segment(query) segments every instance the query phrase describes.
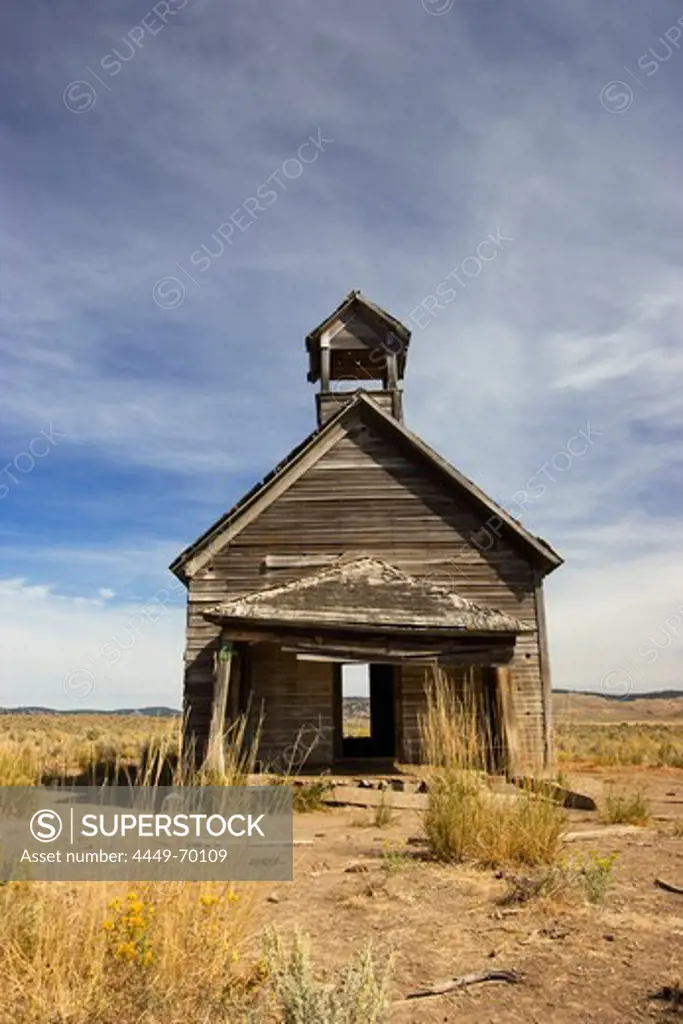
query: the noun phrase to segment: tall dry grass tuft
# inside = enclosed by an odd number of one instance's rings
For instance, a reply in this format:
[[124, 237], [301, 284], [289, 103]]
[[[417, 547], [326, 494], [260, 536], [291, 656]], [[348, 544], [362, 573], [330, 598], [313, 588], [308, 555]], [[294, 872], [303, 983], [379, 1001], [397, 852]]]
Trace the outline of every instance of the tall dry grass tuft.
[[250, 725], [248, 714], [242, 714], [227, 728], [224, 739], [224, 747], [223, 770], [219, 773], [211, 770], [205, 765], [195, 772], [191, 768], [193, 760], [181, 746], [179, 752], [179, 764], [181, 768], [178, 784], [235, 786], [248, 784], [249, 776], [255, 772], [263, 719], [261, 715], [253, 730]]
[[469, 672], [460, 693], [443, 670], [436, 669], [426, 678], [426, 711], [421, 714], [419, 723], [422, 755], [427, 764], [436, 769], [466, 771], [482, 771], [487, 763], [486, 752], [490, 734], [478, 711], [473, 674]]
[[[250, 1005], [264, 981], [260, 961], [245, 962], [245, 943], [253, 927], [255, 885], [232, 886], [215, 883], [166, 882], [124, 886], [117, 882], [49, 883], [15, 881], [0, 886], [0, 1024], [184, 1024], [188, 1021], [224, 1023], [245, 1019]], [[36, 719], [0, 721], [0, 785], [34, 785], [47, 777], [64, 784], [93, 781], [152, 787], [164, 785], [241, 785], [254, 767], [259, 730], [251, 737], [242, 718], [228, 730], [225, 742], [225, 769], [219, 778], [190, 767], [182, 749], [182, 730], [177, 722], [161, 726], [153, 721], [145, 735], [138, 720], [128, 720], [136, 731], [117, 749], [119, 721], [114, 718], [85, 724], [93, 739], [87, 740], [72, 721], [45, 716], [42, 735], [36, 735]]]
[[429, 766], [428, 806], [424, 816], [424, 830], [431, 855], [441, 861], [471, 861], [484, 865], [524, 864], [529, 865], [553, 863], [559, 855], [565, 815], [557, 805], [526, 788], [516, 797], [501, 796], [492, 792], [482, 771], [488, 760], [488, 736], [482, 720], [473, 687], [467, 680], [463, 690], [458, 692], [446, 674], [437, 668], [426, 682], [426, 708], [419, 721], [423, 755]]

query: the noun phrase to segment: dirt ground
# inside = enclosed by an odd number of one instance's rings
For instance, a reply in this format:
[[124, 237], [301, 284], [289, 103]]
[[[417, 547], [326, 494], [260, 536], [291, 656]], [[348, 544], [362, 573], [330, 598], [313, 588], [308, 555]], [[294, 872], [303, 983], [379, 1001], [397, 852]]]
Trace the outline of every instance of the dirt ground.
[[[665, 892], [653, 884], [658, 877], [683, 887], [683, 839], [672, 836], [674, 822], [683, 820], [683, 769], [598, 769], [570, 775], [572, 787], [600, 799], [611, 784], [630, 789], [642, 788], [652, 804], [652, 826], [617, 836], [599, 823], [597, 812], [568, 811], [568, 830], [601, 830], [601, 837], [567, 843], [567, 850], [617, 854], [613, 883], [602, 903], [594, 906], [576, 898], [533, 901], [516, 908], [497, 905], [508, 885], [492, 871], [434, 865], [419, 858], [419, 848], [407, 841], [421, 831], [418, 812], [400, 811], [384, 829], [375, 826], [373, 811], [343, 807], [296, 816], [295, 836], [313, 843], [295, 848], [295, 881], [259, 887], [258, 924], [309, 932], [315, 959], [323, 966], [334, 966], [349, 958], [367, 938], [385, 955], [395, 955], [395, 1009], [391, 1020], [397, 1024], [475, 1021], [479, 1024], [549, 1024], [622, 1024], [626, 1022], [683, 1019], [664, 1002], [650, 998], [657, 990], [683, 979], [683, 895]], [[406, 994], [465, 973], [495, 968], [514, 969], [524, 977], [520, 984], [487, 982], [453, 994], [399, 1003]]]

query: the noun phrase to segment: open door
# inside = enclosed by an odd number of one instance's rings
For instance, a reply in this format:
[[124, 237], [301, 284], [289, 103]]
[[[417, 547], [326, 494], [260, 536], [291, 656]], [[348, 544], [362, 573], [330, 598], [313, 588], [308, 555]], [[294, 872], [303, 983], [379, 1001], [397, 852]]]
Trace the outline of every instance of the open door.
[[[390, 760], [395, 758], [397, 750], [395, 700], [395, 666], [388, 664], [373, 664], [362, 666], [353, 666], [355, 679], [351, 683], [347, 681], [346, 665], [337, 665], [335, 677], [335, 705], [341, 710], [335, 715], [336, 723], [335, 751], [344, 759], [377, 759]], [[362, 724], [344, 715], [344, 708], [360, 697], [365, 697], [368, 702], [368, 719]], [[366, 671], [360, 676], [358, 671], [361, 667]]]
[[370, 664], [370, 736], [372, 743], [371, 757], [395, 758], [396, 754], [395, 699], [395, 667], [390, 664]]

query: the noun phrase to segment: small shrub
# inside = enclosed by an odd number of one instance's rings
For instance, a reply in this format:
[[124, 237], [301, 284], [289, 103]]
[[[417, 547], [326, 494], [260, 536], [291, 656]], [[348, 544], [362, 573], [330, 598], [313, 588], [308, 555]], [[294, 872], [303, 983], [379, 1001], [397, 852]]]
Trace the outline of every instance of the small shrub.
[[582, 864], [577, 867], [580, 883], [587, 899], [592, 903], [600, 903], [604, 897], [613, 880], [613, 870], [617, 855], [613, 854], [602, 856], [591, 850], [584, 859]]
[[374, 815], [374, 823], [377, 828], [384, 828], [389, 826], [392, 822], [394, 817], [390, 801], [387, 797], [387, 790], [382, 790], [379, 804]]
[[630, 793], [620, 793], [613, 791], [606, 796], [602, 813], [602, 820], [607, 823], [614, 824], [623, 824], [646, 825], [650, 818], [651, 812], [649, 802], [641, 790]]
[[291, 947], [287, 950], [278, 932], [268, 931], [264, 941], [264, 962], [270, 986], [285, 1024], [383, 1024], [388, 1018], [390, 1003], [390, 979], [393, 967], [391, 960], [381, 965], [377, 962], [375, 953], [369, 945], [362, 950], [328, 982], [321, 980], [316, 974], [311, 961], [309, 940], [298, 932], [294, 935]]
[[614, 865], [617, 854], [602, 856], [592, 851], [585, 855], [577, 854], [567, 859], [561, 859], [532, 876], [521, 876], [514, 874], [504, 875], [508, 884], [508, 889], [499, 902], [502, 905], [523, 904], [539, 897], [554, 899], [577, 890], [591, 903], [595, 904], [601, 902], [612, 882]]
[[526, 791], [509, 803], [499, 804], [485, 791], [455, 773], [447, 773], [434, 778], [430, 785], [427, 810], [424, 817], [424, 829], [430, 854], [437, 860], [454, 862], [469, 860], [492, 867], [508, 864], [552, 864], [559, 855], [565, 819], [562, 809], [550, 801]]
[[673, 824], [671, 832], [671, 836], [675, 838], [683, 838], [683, 819], [679, 819]]
[[403, 846], [399, 844], [393, 844], [389, 840], [385, 840], [382, 847], [382, 868], [389, 874], [394, 874], [408, 866], [409, 858]]
[[270, 778], [269, 785], [274, 786], [290, 786], [292, 791], [292, 805], [294, 813], [310, 813], [328, 808], [324, 798], [332, 789], [332, 783], [323, 777], [312, 782], [299, 784], [294, 782], [291, 777], [284, 775], [277, 775]]
[[330, 782], [326, 778], [321, 778], [311, 783], [306, 783], [303, 785], [293, 787], [293, 808], [295, 813], [309, 813], [327, 808], [324, 799], [330, 791], [332, 787]]
[[513, 904], [525, 903], [543, 896], [555, 898], [571, 887], [571, 876], [562, 864], [554, 864], [531, 876], [524, 874], [506, 874], [505, 878], [508, 884], [507, 890], [499, 901], [501, 906], [509, 906]]

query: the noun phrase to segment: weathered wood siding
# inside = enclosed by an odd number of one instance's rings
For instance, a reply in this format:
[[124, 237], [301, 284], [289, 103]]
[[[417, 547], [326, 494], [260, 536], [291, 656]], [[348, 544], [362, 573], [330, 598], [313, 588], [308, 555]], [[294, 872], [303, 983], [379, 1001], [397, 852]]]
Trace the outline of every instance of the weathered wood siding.
[[[202, 729], [208, 725], [212, 683], [211, 651], [218, 639], [218, 629], [201, 618], [201, 610], [219, 602], [228, 594], [270, 586], [300, 577], [307, 569], [291, 567], [265, 569], [265, 555], [369, 554], [394, 564], [416, 576], [428, 576], [436, 581], [449, 581], [463, 596], [481, 601], [533, 624], [537, 622], [534, 568], [505, 536], [498, 537], [466, 495], [455, 497], [436, 470], [402, 447], [400, 440], [364, 423], [360, 411], [344, 436], [221, 551], [191, 581], [189, 597], [186, 696], [192, 726]], [[516, 711], [525, 755], [530, 762], [541, 763], [544, 751], [544, 704], [539, 662], [538, 631], [520, 636], [512, 665]]]
[[259, 756], [265, 768], [281, 771], [295, 771], [302, 767], [306, 752], [310, 749], [307, 766], [329, 765], [333, 759], [333, 663], [297, 661], [295, 654], [281, 650], [276, 644], [255, 644], [252, 649], [251, 675], [252, 691], [252, 716], [262, 716]]
[[399, 753], [399, 757], [406, 763], [417, 763], [420, 759], [419, 715], [425, 710], [425, 680], [428, 669], [425, 664], [405, 664], [400, 667], [398, 675], [398, 684], [400, 688], [400, 703], [402, 719], [402, 749]]

